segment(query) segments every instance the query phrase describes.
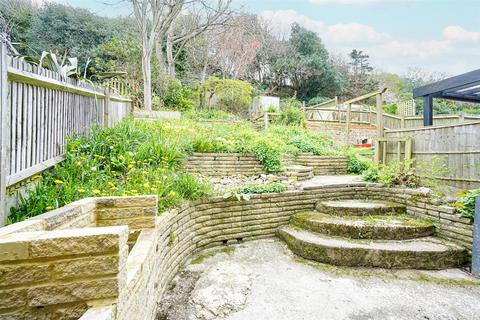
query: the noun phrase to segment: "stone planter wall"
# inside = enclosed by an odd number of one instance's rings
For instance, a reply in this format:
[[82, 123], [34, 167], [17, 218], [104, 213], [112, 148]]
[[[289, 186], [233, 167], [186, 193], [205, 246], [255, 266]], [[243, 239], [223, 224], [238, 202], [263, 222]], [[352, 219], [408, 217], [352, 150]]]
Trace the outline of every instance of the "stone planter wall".
[[343, 175], [347, 174], [347, 168], [348, 162], [347, 157], [343, 156], [319, 156], [309, 153], [302, 153], [295, 157], [285, 160], [297, 165], [305, 166], [313, 168], [314, 175]]
[[263, 173], [262, 164], [252, 155], [243, 155], [239, 153], [195, 153], [189, 157], [185, 165], [185, 169], [190, 172], [202, 174], [206, 176], [225, 176], [238, 174], [241, 175], [250, 176]]
[[[239, 153], [195, 153], [187, 159], [185, 167], [188, 172], [200, 173], [207, 176], [223, 176], [239, 174], [241, 175], [250, 176], [263, 173], [263, 169], [261, 164], [254, 155], [243, 155]], [[308, 153], [302, 153], [295, 157], [286, 157], [284, 161], [286, 165], [299, 165], [313, 167], [315, 175], [341, 175], [347, 173], [347, 158], [343, 156], [319, 156]]]
[[[0, 249], [2, 260], [0, 267], [0, 316], [28, 314], [33, 318], [41, 317], [42, 313], [52, 313], [75, 319], [90, 306], [80, 319], [154, 319], [157, 305], [177, 271], [191, 258], [208, 248], [222, 247], [244, 241], [275, 236], [277, 228], [287, 223], [291, 215], [297, 212], [313, 210], [316, 202], [320, 200], [349, 199], [377, 199], [394, 201], [407, 204], [409, 213], [433, 219], [439, 228], [439, 235], [471, 248], [471, 225], [469, 221], [455, 215], [452, 208], [439, 205], [427, 195], [415, 190], [387, 188], [372, 184], [356, 183], [349, 185], [334, 185], [318, 187], [302, 191], [292, 191], [276, 194], [253, 195], [250, 201], [238, 201], [219, 197], [196, 201], [156, 217], [150, 214], [155, 208], [155, 197], [138, 197], [138, 202], [133, 198], [101, 198], [94, 200], [95, 204], [77, 210], [78, 214], [61, 215], [61, 219], [50, 213], [38, 218], [0, 229]], [[66, 230], [43, 231], [48, 221], [58, 228], [66, 227], [69, 220], [87, 228]], [[59, 280], [66, 268], [75, 270], [75, 279]], [[133, 237], [127, 226], [89, 227], [98, 224], [101, 219], [101, 225], [127, 224], [133, 231]], [[78, 223], [85, 214], [93, 218]], [[128, 254], [127, 243], [129, 236], [131, 249]], [[102, 263], [103, 259], [112, 259], [111, 263]], [[63, 268], [54, 269], [61, 261]], [[81, 260], [88, 264], [82, 267]], [[40, 225], [36, 220], [44, 221]]]

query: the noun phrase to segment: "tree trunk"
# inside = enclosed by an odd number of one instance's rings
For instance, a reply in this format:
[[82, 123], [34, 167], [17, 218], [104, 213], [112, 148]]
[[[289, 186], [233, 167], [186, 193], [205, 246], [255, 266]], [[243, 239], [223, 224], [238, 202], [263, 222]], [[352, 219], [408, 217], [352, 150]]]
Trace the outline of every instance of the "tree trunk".
[[157, 62], [158, 60], [160, 70], [163, 74], [167, 73], [167, 69], [165, 64], [164, 55], [162, 49], [162, 47], [161, 40], [157, 40], [156, 43], [155, 47]]
[[167, 34], [166, 44], [167, 62], [167, 68], [168, 68], [167, 72], [169, 76], [173, 79], [176, 79], [175, 62], [173, 54], [173, 42], [171, 32], [171, 28]]
[[152, 111], [152, 93], [151, 70], [151, 49], [150, 51], [148, 40], [143, 44], [142, 66], [142, 70], [144, 82], [143, 86], [144, 98], [144, 108], [148, 111]]

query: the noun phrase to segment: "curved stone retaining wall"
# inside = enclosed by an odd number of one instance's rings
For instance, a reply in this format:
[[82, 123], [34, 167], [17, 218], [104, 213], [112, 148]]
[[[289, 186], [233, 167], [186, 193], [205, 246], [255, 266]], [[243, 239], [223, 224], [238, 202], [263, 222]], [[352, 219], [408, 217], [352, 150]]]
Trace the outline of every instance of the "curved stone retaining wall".
[[[156, 305], [162, 298], [168, 285], [179, 269], [191, 258], [207, 248], [220, 247], [250, 240], [275, 236], [277, 228], [287, 223], [291, 215], [297, 212], [313, 210], [316, 202], [322, 200], [361, 198], [389, 200], [406, 204], [409, 213], [433, 219], [439, 228], [439, 235], [471, 248], [471, 225], [469, 220], [455, 216], [452, 208], [439, 205], [427, 195], [415, 190], [387, 188], [372, 184], [358, 183], [350, 185], [329, 185], [302, 191], [291, 191], [275, 194], [253, 195], [250, 201], [238, 201], [219, 197], [192, 202], [155, 218], [154, 224], [140, 225], [136, 236], [130, 238], [131, 249], [128, 253], [127, 238], [132, 235], [127, 226], [89, 227], [93, 222], [97, 226], [99, 214], [113, 218], [112, 225], [127, 224], [132, 228], [136, 227], [128, 218], [132, 212], [141, 211], [141, 215], [133, 215], [133, 221], [144, 216], [150, 217], [153, 197], [138, 197], [140, 205], [133, 206], [134, 198], [98, 198], [92, 210], [70, 215], [74, 221], [86, 214], [93, 215], [94, 219], [83, 225], [88, 228], [54, 231], [32, 231], [28, 228], [39, 228], [38, 222], [22, 222], [24, 229], [14, 225], [9, 227], [9, 232], [0, 233], [0, 302], [0, 317], [10, 314], [14, 318], [26, 313], [33, 319], [39, 318], [47, 312], [74, 319], [89, 306], [91, 307], [80, 319], [155, 319]], [[76, 270], [74, 280], [71, 275], [62, 281], [52, 270], [65, 270]], [[17, 273], [25, 281], [20, 284], [14, 280]], [[145, 210], [124, 210], [129, 203], [132, 208], [144, 208]], [[74, 267], [77, 262], [82, 266], [81, 261], [88, 263], [82, 267]], [[108, 207], [110, 211], [108, 216], [102, 210]], [[59, 229], [70, 219], [63, 219]], [[114, 261], [109, 264], [103, 261], [108, 258]], [[60, 261], [63, 268], [54, 268]], [[47, 272], [47, 276], [34, 278]], [[50, 213], [50, 222], [55, 220]], [[38, 257], [38, 250], [44, 253]]]
[[[239, 153], [195, 153], [189, 157], [185, 165], [185, 169], [191, 172], [200, 173], [207, 176], [224, 176], [238, 174], [249, 176], [263, 173], [262, 165], [254, 155], [243, 155]], [[300, 165], [314, 168], [314, 175], [341, 175], [347, 173], [347, 158], [344, 156], [319, 156], [309, 153], [302, 153], [294, 157], [285, 157], [285, 165]]]

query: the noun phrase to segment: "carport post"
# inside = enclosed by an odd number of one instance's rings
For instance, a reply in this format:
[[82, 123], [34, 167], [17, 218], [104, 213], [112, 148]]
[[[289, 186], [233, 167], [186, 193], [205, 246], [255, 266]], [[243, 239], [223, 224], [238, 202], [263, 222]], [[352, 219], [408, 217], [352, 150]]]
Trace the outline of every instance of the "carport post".
[[473, 237], [472, 260], [472, 265], [471, 270], [472, 274], [476, 277], [480, 277], [480, 195], [475, 198], [475, 212], [474, 216]]

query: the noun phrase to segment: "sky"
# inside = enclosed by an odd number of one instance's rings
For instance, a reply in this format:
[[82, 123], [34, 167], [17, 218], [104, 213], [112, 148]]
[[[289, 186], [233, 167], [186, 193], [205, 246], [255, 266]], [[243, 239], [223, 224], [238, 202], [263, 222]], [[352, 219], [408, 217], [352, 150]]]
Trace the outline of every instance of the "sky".
[[[283, 37], [288, 37], [290, 26], [294, 21], [318, 34], [328, 49], [332, 54], [346, 56], [353, 49], [362, 50], [369, 55], [373, 66], [383, 71], [405, 74], [409, 68], [421, 68], [428, 71], [454, 75], [480, 68], [480, 0], [233, 0], [235, 6], [240, 7], [247, 12], [259, 14], [276, 34]], [[100, 15], [108, 16], [129, 15], [128, 2], [119, 0], [54, 0], [77, 7], [84, 7]]]

